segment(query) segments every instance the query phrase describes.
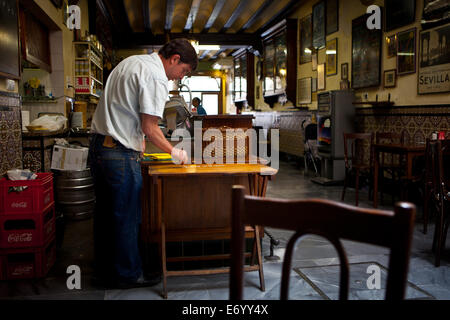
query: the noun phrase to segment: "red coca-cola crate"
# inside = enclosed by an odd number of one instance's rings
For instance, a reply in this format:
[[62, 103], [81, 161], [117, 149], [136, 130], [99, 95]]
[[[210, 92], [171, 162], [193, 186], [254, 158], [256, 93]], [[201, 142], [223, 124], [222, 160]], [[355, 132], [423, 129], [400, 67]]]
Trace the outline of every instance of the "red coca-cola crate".
[[40, 214], [17, 214], [6, 214], [0, 215], [0, 248], [40, 247], [44, 245], [52, 235], [54, 235], [56, 227], [55, 207], [54, 205], [46, 211]]
[[0, 251], [0, 274], [3, 269], [3, 276], [0, 275], [0, 279], [5, 280], [40, 278], [45, 277], [56, 261], [56, 243], [54, 235], [43, 247], [36, 248], [5, 249]]
[[34, 180], [20, 180], [16, 181], [8, 180], [5, 178], [0, 179], [0, 189], [2, 201], [0, 204], [0, 214], [25, 213], [41, 213], [54, 204], [53, 185], [53, 173], [37, 173], [38, 177]]
[[0, 254], [0, 281], [5, 280], [6, 280], [5, 270], [4, 270], [6, 266], [5, 258], [4, 256]]

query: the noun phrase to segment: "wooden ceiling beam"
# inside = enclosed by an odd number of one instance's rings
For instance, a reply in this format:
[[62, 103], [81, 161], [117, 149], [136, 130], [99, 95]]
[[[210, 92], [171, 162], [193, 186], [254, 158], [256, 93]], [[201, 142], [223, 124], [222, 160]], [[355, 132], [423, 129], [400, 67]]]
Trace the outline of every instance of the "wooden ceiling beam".
[[221, 53], [226, 51], [226, 49], [224, 48], [222, 48], [216, 52], [210, 59], [211, 60], [217, 59], [220, 55]]
[[150, 12], [149, 1], [151, 0], [142, 0], [142, 11], [143, 15], [144, 29], [146, 33], [150, 33], [152, 34], [150, 19]]
[[214, 23], [216, 19], [220, 13], [226, 1], [227, 0], [217, 0], [216, 4], [210, 17], [205, 25], [205, 26], [202, 32], [204, 32], [204, 33], [208, 31]]
[[302, 1], [295, 0], [291, 0], [283, 9], [276, 14], [275, 14], [265, 23], [258, 29], [256, 33], [260, 34], [274, 25], [284, 19], [291, 13], [298, 8]]
[[166, 13], [165, 26], [165, 30], [168, 32], [170, 32], [172, 25], [173, 15], [175, 7], [175, 0], [167, 0], [166, 3]]
[[199, 9], [200, 8], [201, 0], [193, 0], [190, 11], [188, 15], [188, 16], [185, 27], [184, 26], [184, 31], [187, 32], [192, 28]]
[[246, 4], [248, 3], [247, 0], [241, 0], [236, 8], [228, 20], [220, 31], [220, 33], [224, 33], [227, 29], [229, 29], [240, 15], [241, 15]]
[[244, 34], [228, 34], [206, 33], [170, 33], [163, 35], [156, 35], [143, 32], [141, 33], [136, 33], [130, 34], [122, 33], [119, 44], [129, 47], [156, 46], [166, 44], [167, 39], [184, 38], [188, 35], [190, 39], [198, 40], [201, 45], [219, 45], [223, 48], [239, 48], [252, 46], [257, 47], [261, 41], [260, 36], [256, 34], [242, 33]]
[[244, 25], [238, 32], [243, 32], [247, 29], [250, 28], [262, 12], [267, 9], [267, 7], [274, 1], [272, 0], [266, 0], [257, 10]]
[[125, 33], [132, 34], [132, 29], [126, 13], [124, 4], [123, 0], [117, 1], [105, 1], [99, 0], [100, 3], [101, 1], [109, 13], [113, 22], [113, 27], [116, 33]]
[[210, 51], [211, 50], [204, 50], [204, 51], [200, 57], [199, 55], [199, 60], [201, 60], [208, 56], [208, 55]]

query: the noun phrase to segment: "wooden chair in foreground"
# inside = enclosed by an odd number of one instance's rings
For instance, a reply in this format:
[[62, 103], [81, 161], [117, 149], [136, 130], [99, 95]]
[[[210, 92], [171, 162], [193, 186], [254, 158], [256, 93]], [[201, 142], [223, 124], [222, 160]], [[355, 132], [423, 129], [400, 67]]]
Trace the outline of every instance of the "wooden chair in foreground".
[[308, 234], [316, 234], [328, 239], [334, 246], [338, 253], [340, 261], [340, 283], [339, 300], [348, 300], [349, 282], [349, 264], [340, 239], [344, 239], [382, 246], [390, 249], [386, 294], [385, 299], [390, 300], [399, 300], [404, 298], [406, 286], [410, 253], [416, 208], [414, 204], [403, 202], [397, 202], [393, 211], [386, 211], [374, 209], [364, 209], [334, 201], [321, 199], [297, 200], [291, 200], [264, 198], [245, 195], [245, 189], [241, 186], [233, 186], [232, 194], [233, 204], [230, 281], [230, 300], [243, 300], [244, 266], [244, 229], [246, 225], [270, 227], [296, 231], [287, 244], [283, 263], [281, 281], [281, 300], [288, 300], [289, 277], [293, 252], [298, 239]]

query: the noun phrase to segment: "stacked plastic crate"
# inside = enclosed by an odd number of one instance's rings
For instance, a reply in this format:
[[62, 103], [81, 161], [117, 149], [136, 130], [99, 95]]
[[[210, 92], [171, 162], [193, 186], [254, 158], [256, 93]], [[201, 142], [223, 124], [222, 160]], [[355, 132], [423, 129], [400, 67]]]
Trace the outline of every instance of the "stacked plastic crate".
[[3, 177], [0, 182], [0, 280], [7, 280], [45, 277], [49, 270], [53, 265], [56, 259], [55, 224], [55, 207], [53, 189], [53, 178], [52, 173], [37, 173], [38, 177], [34, 180], [11, 181]]

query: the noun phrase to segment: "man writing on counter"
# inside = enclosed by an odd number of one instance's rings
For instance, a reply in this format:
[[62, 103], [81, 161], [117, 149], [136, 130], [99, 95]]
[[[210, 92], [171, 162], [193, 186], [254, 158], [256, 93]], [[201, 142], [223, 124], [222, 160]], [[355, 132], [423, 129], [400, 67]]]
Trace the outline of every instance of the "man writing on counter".
[[141, 196], [142, 180], [140, 164], [141, 153], [145, 152], [145, 142], [144, 135], [156, 146], [182, 163], [186, 163], [188, 159], [185, 151], [174, 147], [167, 141], [158, 125], [158, 120], [162, 117], [166, 100], [168, 96], [168, 80], [177, 80], [196, 69], [198, 63], [196, 51], [186, 39], [176, 39], [166, 43], [156, 54], [132, 56], [120, 62], [110, 74], [103, 94], [96, 109], [91, 126], [92, 135], [89, 152], [90, 166], [95, 185], [96, 203], [94, 226], [95, 278], [108, 285], [120, 288], [128, 288], [153, 285], [159, 282], [159, 276], [151, 278], [144, 275], [138, 246], [141, 217]]

